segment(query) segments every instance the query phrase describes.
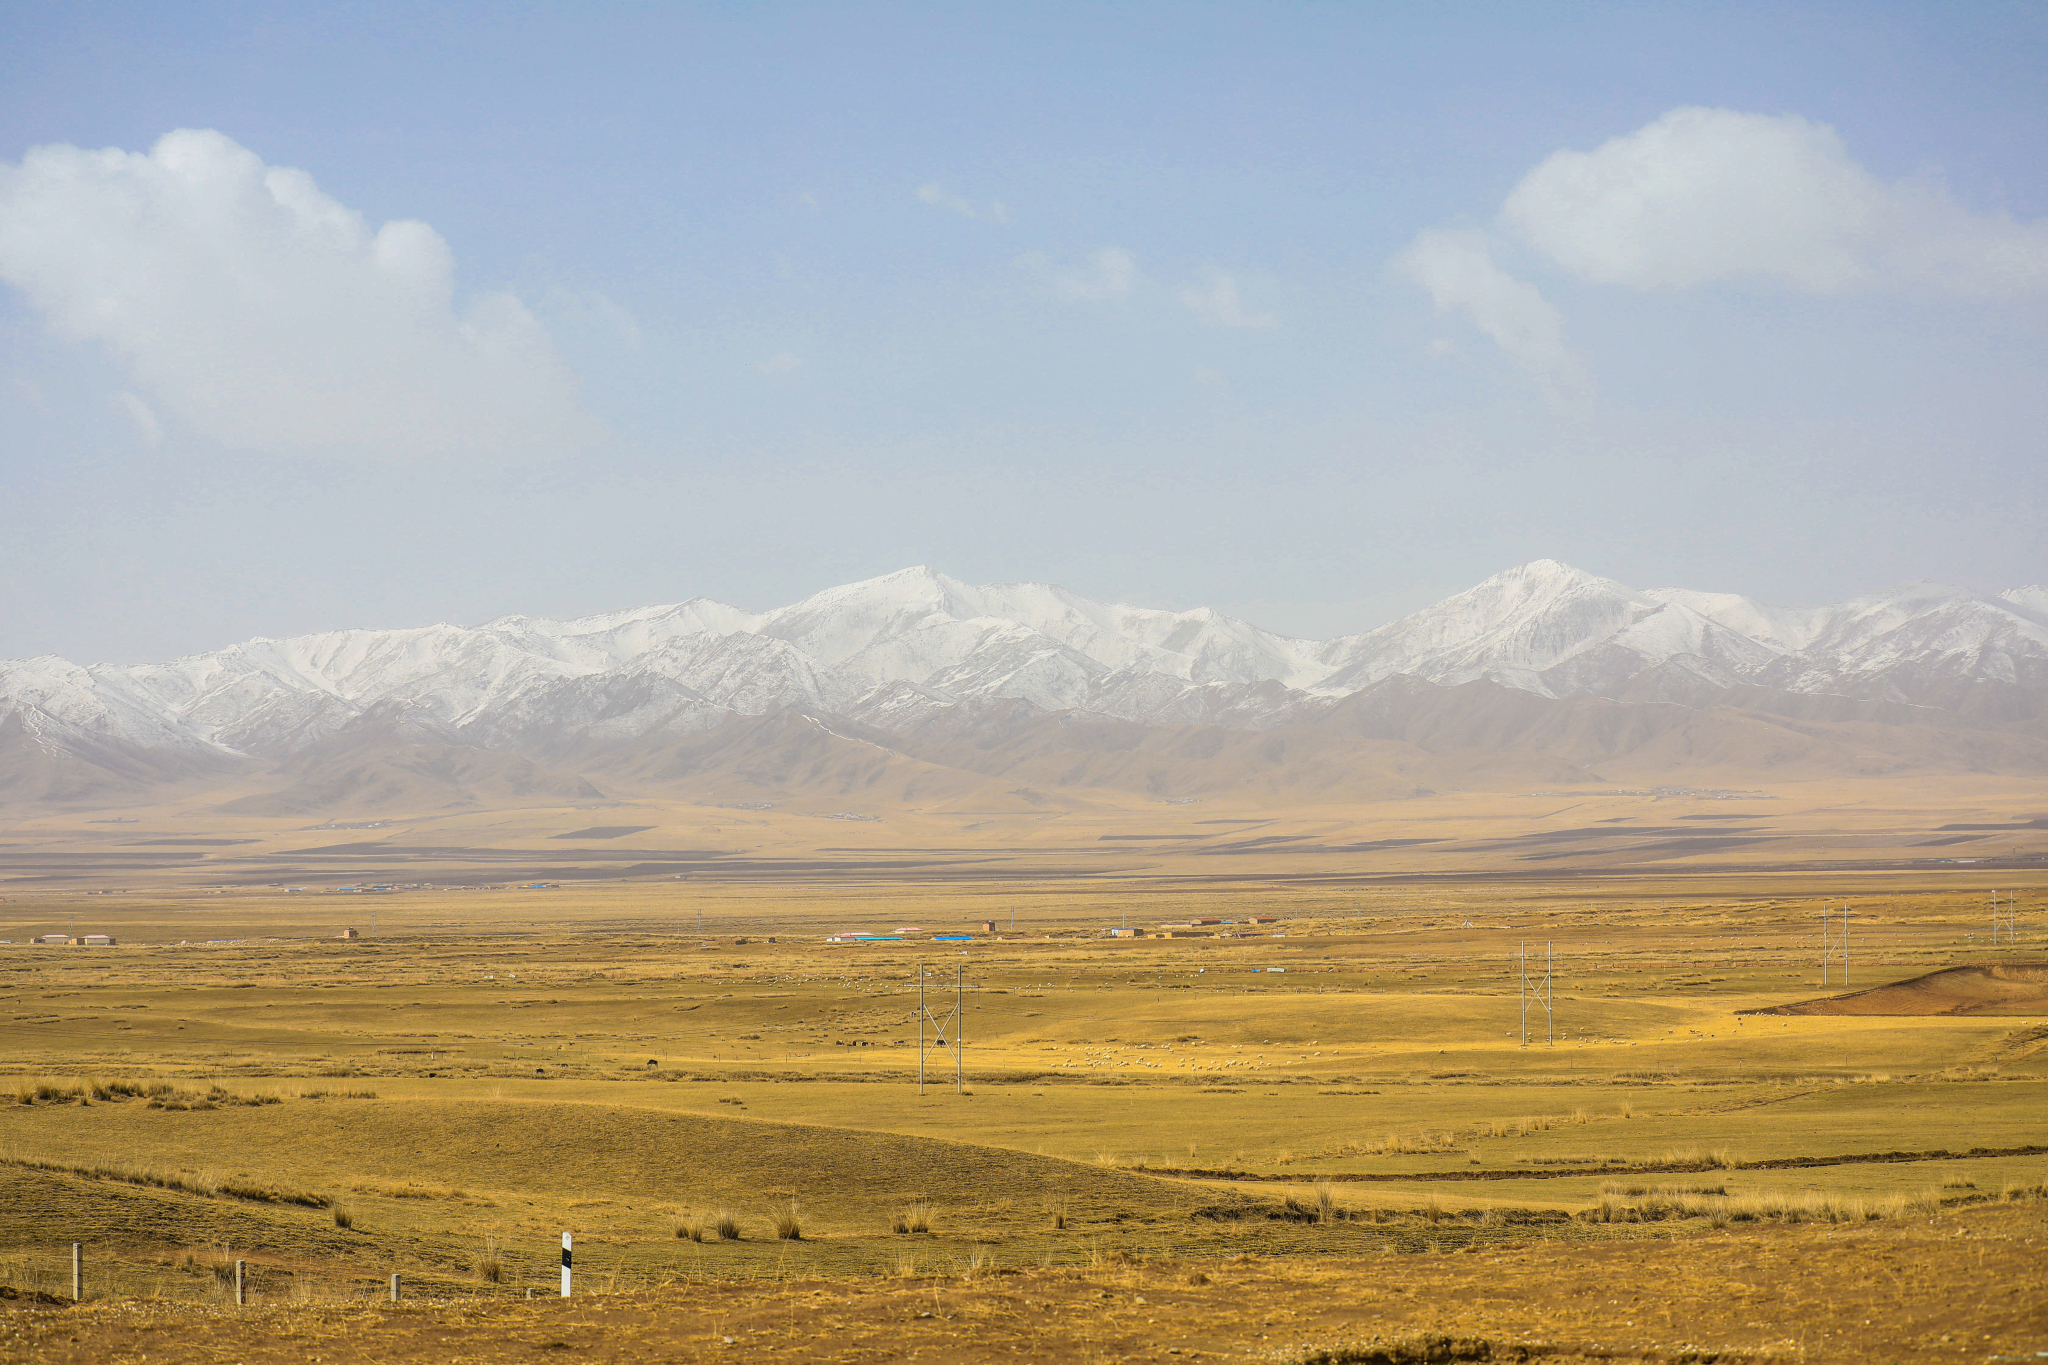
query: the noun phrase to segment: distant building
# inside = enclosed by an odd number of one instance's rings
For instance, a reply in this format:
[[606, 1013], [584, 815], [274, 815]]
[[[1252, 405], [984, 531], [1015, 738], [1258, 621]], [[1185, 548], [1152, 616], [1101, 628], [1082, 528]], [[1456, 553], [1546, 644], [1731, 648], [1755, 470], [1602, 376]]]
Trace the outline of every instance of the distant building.
[[60, 933], [41, 935], [32, 940], [34, 943], [54, 946], [71, 944], [72, 940], [70, 934]]
[[353, 940], [360, 937], [358, 930], [354, 927], [348, 927], [343, 929], [337, 937], [346, 940]]
[[93, 934], [89, 933], [78, 938], [75, 942], [80, 946], [115, 946], [116, 940], [111, 934]]
[[985, 933], [993, 933], [996, 929], [996, 924], [994, 920], [981, 921], [981, 931]]
[[1128, 927], [1114, 927], [1109, 930], [1109, 936], [1115, 938], [1133, 938], [1142, 936], [1141, 931]]

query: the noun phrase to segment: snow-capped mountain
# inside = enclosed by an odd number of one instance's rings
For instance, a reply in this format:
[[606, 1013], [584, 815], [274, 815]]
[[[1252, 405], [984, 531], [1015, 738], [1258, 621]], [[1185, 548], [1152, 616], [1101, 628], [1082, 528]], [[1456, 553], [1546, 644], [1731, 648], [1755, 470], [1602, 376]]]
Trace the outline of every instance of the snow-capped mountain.
[[375, 715], [466, 745], [552, 761], [701, 734], [739, 717], [794, 711], [847, 718], [879, 732], [900, 732], [958, 706], [998, 702], [1146, 724], [1262, 729], [1326, 711], [1340, 699], [1397, 676], [1449, 688], [1481, 680], [1534, 695], [1705, 703], [1733, 687], [1903, 703], [2007, 719], [2048, 714], [2048, 589], [2033, 585], [1995, 596], [1922, 582], [1819, 608], [1778, 608], [1731, 595], [1672, 589], [1637, 590], [1554, 561], [1535, 561], [1368, 633], [1319, 642], [1285, 637], [1206, 609], [1178, 612], [1100, 603], [1043, 583], [971, 586], [921, 567], [833, 589], [759, 615], [705, 599], [560, 621], [512, 616], [479, 625], [344, 631], [240, 644], [163, 664], [82, 666], [54, 657], [0, 663], [0, 717], [14, 743], [47, 752], [181, 756], [203, 764], [286, 757], [321, 745]]

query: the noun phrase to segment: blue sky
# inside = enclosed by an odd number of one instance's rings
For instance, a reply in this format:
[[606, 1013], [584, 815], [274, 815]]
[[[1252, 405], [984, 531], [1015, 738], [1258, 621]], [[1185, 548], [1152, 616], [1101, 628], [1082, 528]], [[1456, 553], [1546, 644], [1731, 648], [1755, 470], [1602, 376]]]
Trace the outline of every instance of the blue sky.
[[1302, 635], [1362, 630], [1513, 564], [1548, 555], [1642, 586], [1688, 585], [1805, 604], [1925, 576], [1992, 589], [2042, 580], [2048, 336], [2048, 10], [2040, 6], [1245, 5], [199, 6], [10, 5], [0, 20], [0, 654], [137, 660], [303, 630], [580, 612], [706, 594], [756, 609], [920, 561], [973, 581], [1044, 578], [1102, 598], [1218, 608]]

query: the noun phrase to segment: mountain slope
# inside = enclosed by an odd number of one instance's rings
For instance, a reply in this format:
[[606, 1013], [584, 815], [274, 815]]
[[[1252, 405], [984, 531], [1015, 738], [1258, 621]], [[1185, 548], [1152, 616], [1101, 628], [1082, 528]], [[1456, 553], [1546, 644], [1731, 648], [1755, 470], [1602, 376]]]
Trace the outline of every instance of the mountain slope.
[[[811, 783], [826, 791], [939, 789], [958, 779], [1152, 787], [1210, 780], [1185, 768], [1206, 745], [1217, 778], [1374, 792], [1395, 789], [1424, 754], [1494, 755], [1501, 772], [1558, 773], [1662, 748], [1669, 764], [1771, 767], [1789, 758], [1840, 771], [1826, 727], [1852, 726], [1864, 753], [1913, 768], [2026, 764], [2048, 718], [2048, 588], [2015, 588], [2000, 596], [1920, 582], [1817, 608], [1777, 608], [1729, 594], [1635, 588], [1553, 561], [1534, 561], [1370, 632], [1321, 642], [1288, 638], [1206, 609], [1178, 612], [1104, 603], [1043, 583], [972, 586], [922, 567], [842, 586], [762, 614], [701, 598], [562, 621], [511, 615], [488, 623], [259, 639], [161, 664], [83, 666], [52, 657], [0, 663], [0, 800], [91, 802], [173, 781], [272, 771], [276, 809], [365, 809], [410, 800], [442, 805], [582, 793], [583, 773], [631, 783], [718, 779], [757, 787]], [[1333, 755], [1271, 767], [1257, 738], [1360, 746], [1346, 778]], [[1359, 728], [1398, 698], [1410, 709], [1395, 730]]]

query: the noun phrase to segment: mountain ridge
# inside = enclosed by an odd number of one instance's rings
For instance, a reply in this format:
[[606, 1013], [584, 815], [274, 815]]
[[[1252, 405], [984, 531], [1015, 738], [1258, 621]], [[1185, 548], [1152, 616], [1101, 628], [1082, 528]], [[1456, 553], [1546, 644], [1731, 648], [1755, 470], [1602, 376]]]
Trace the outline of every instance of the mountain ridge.
[[[1474, 718], [1463, 745], [1471, 754], [1532, 757], [1535, 729], [1490, 734], [1479, 713], [1505, 714], [1495, 691], [1541, 699], [1569, 712], [1576, 701], [1717, 711], [1723, 728], [1857, 726], [1876, 734], [1934, 725], [1966, 768], [1987, 762], [1978, 731], [2006, 728], [2020, 765], [2048, 713], [2048, 589], [2030, 585], [1995, 595], [1922, 581], [1815, 608], [1779, 608], [1738, 596], [1673, 588], [1640, 590], [1554, 560], [1534, 560], [1374, 630], [1318, 642], [1281, 635], [1204, 607], [1182, 612], [1095, 601], [1048, 583], [967, 584], [922, 565], [835, 588], [759, 614], [704, 598], [557, 620], [510, 614], [485, 623], [259, 638], [157, 664], [79, 665], [52, 655], [0, 664], [0, 800], [84, 800], [168, 781], [264, 768], [301, 791], [307, 809], [359, 789], [441, 784], [457, 802], [506, 793], [590, 795], [583, 774], [663, 772], [732, 740], [734, 719], [806, 716], [776, 742], [818, 755], [857, 731], [908, 762], [979, 770], [980, 761], [892, 746], [892, 738], [976, 729], [984, 715], [1058, 717], [1162, 732], [1287, 733], [1298, 747], [1320, 725], [1332, 744], [1348, 701], [1375, 693], [1463, 695]], [[377, 735], [396, 768], [312, 778], [302, 758]], [[1927, 735], [1869, 743], [1935, 760]], [[1768, 747], [1715, 739], [1694, 750], [1763, 755]], [[1059, 771], [1026, 764], [1035, 782], [1059, 784]], [[1117, 766], [1098, 757], [1076, 761], [1075, 773]], [[1058, 727], [1033, 732], [1057, 750]]]

